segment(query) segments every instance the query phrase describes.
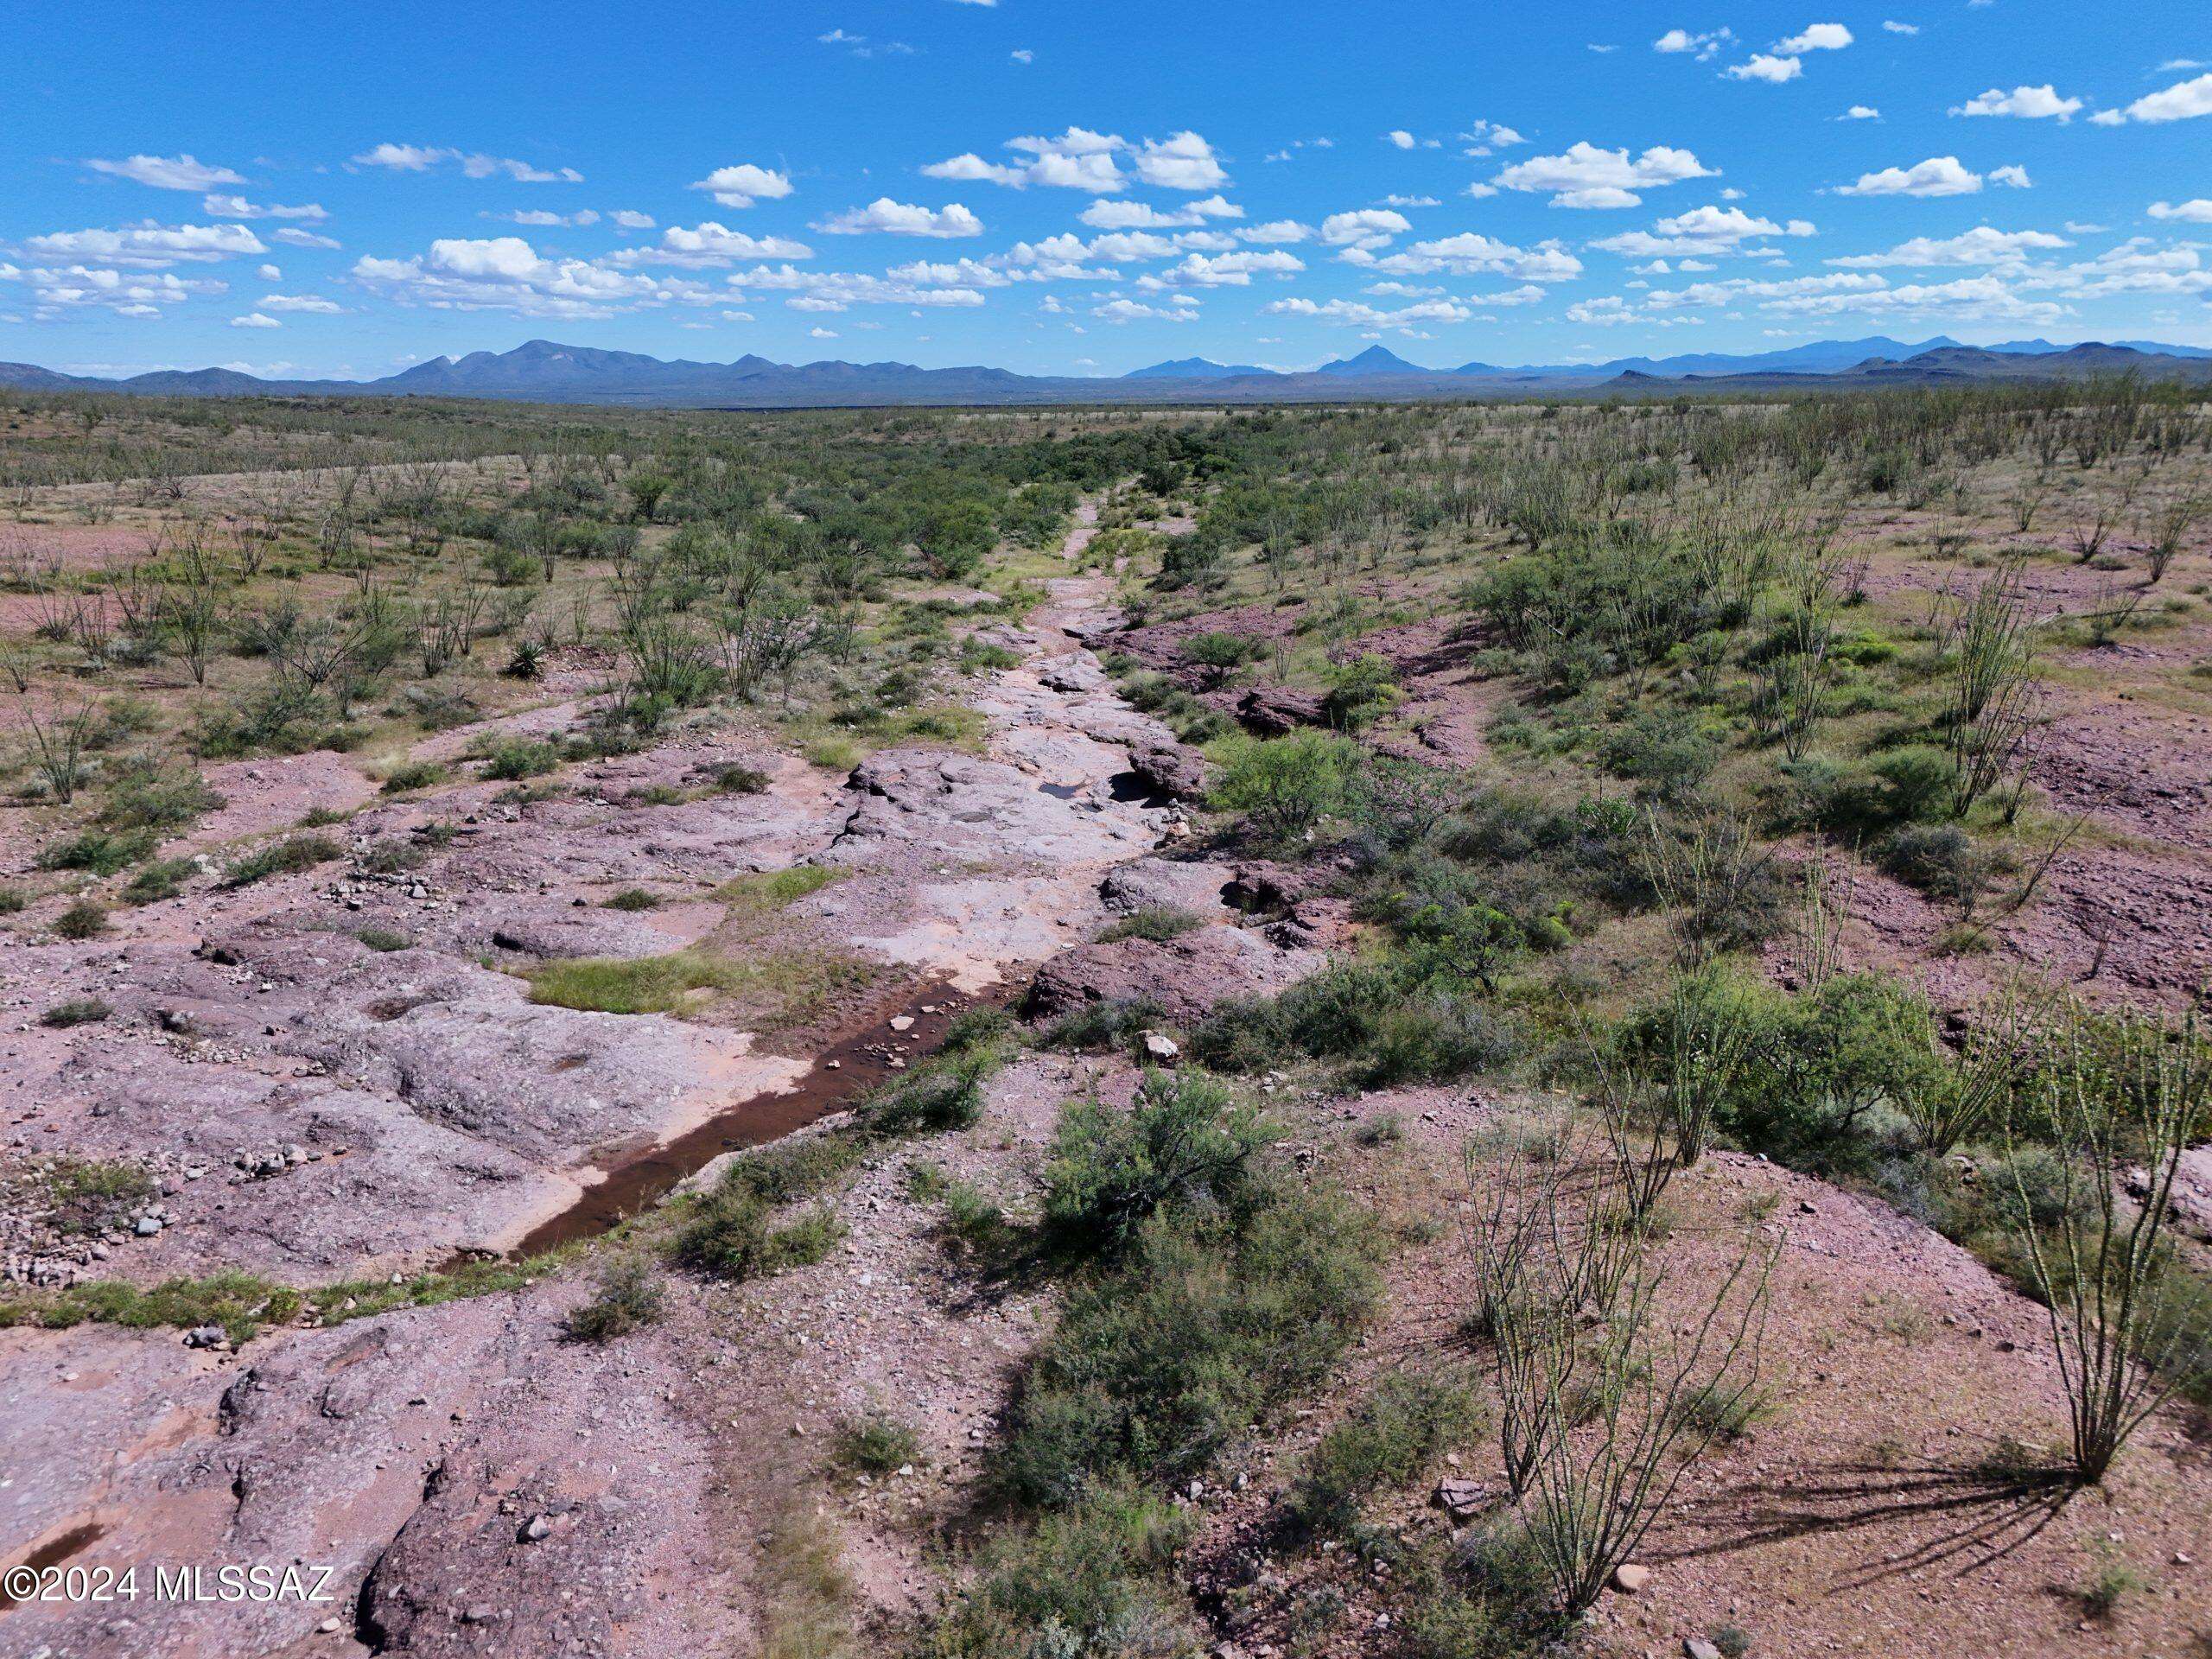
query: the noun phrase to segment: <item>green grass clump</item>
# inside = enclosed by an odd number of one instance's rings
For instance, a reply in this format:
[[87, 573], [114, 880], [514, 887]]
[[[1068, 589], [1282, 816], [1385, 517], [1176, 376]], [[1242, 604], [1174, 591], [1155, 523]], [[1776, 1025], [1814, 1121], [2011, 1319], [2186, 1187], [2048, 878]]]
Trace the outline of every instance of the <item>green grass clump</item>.
[[1777, 1415], [1780, 1408], [1766, 1391], [1726, 1389], [1708, 1384], [1693, 1390], [1682, 1399], [1680, 1408], [1684, 1421], [1720, 1442], [1733, 1442]]
[[604, 907], [618, 911], [633, 912], [649, 911], [658, 908], [664, 902], [659, 895], [644, 888], [632, 887], [619, 891], [604, 901]]
[[1161, 944], [1203, 926], [1203, 919], [1192, 912], [1177, 906], [1147, 906], [1136, 910], [1114, 922], [1100, 932], [1096, 940], [1101, 943], [1135, 938]]
[[730, 1164], [711, 1190], [681, 1199], [669, 1251], [679, 1264], [717, 1277], [742, 1280], [821, 1260], [844, 1236], [848, 1229], [828, 1207], [817, 1205], [795, 1221], [779, 1225], [779, 1213], [796, 1203], [819, 1196], [855, 1166], [871, 1149], [891, 1139], [966, 1126], [979, 1110], [983, 1081], [1002, 1057], [997, 1047], [985, 1046], [953, 1052], [912, 1072], [867, 1102], [845, 1125], [830, 1132], [798, 1137], [751, 1153]]
[[194, 859], [180, 858], [150, 863], [137, 872], [123, 889], [122, 897], [126, 904], [139, 906], [164, 900], [178, 896], [185, 882], [198, 868]]
[[395, 930], [372, 925], [357, 929], [354, 938], [367, 948], [380, 953], [391, 953], [410, 948], [414, 942], [410, 936]]
[[823, 866], [799, 865], [779, 870], [747, 873], [734, 877], [714, 890], [711, 898], [739, 912], [757, 913], [782, 909], [818, 891], [837, 880], [842, 873]]
[[344, 856], [344, 849], [329, 837], [314, 834], [296, 836], [268, 846], [232, 865], [221, 884], [234, 890], [279, 874], [299, 873]]
[[106, 1323], [133, 1329], [221, 1327], [233, 1345], [248, 1340], [265, 1324], [287, 1323], [299, 1313], [303, 1298], [295, 1290], [245, 1272], [224, 1271], [200, 1279], [173, 1278], [148, 1288], [113, 1281], [86, 1281], [53, 1294], [30, 1293], [0, 1299], [0, 1326], [27, 1325], [61, 1330], [86, 1322]]
[[565, 1326], [572, 1339], [603, 1344], [656, 1321], [664, 1314], [664, 1292], [652, 1264], [640, 1256], [627, 1254], [609, 1262], [601, 1272], [595, 1296], [569, 1313]]
[[863, 982], [870, 969], [858, 960], [817, 951], [774, 950], [738, 958], [697, 945], [658, 957], [639, 958], [575, 958], [535, 963], [522, 970], [530, 983], [531, 1001], [585, 1011], [629, 1014], [675, 1014], [693, 1011], [726, 997], [742, 996], [763, 1004], [766, 1020], [790, 1020], [821, 1006], [839, 988]]
[[532, 966], [527, 972], [531, 1001], [585, 1011], [633, 1014], [674, 1012], [701, 994], [721, 995], [737, 989], [746, 980], [746, 969], [694, 948], [658, 957], [640, 958], [576, 958], [552, 961]]
[[884, 1413], [872, 1412], [841, 1425], [836, 1438], [835, 1454], [837, 1462], [850, 1470], [872, 1475], [885, 1475], [920, 1462], [919, 1440], [911, 1427]]
[[48, 1008], [41, 1017], [40, 1024], [51, 1028], [64, 1029], [105, 1021], [112, 1014], [113, 1009], [107, 1002], [97, 997], [69, 998]]
[[719, 1187], [701, 1200], [677, 1235], [673, 1252], [680, 1263], [714, 1277], [735, 1281], [772, 1274], [822, 1261], [849, 1231], [846, 1224], [825, 1207], [814, 1207], [791, 1224], [775, 1225], [772, 1204], [741, 1188]]
[[760, 769], [738, 763], [722, 763], [715, 766], [710, 772], [711, 785], [718, 792], [727, 794], [753, 794], [764, 791], [772, 781], [769, 774]]
[[48, 1166], [40, 1178], [53, 1227], [66, 1236], [102, 1233], [119, 1224], [157, 1194], [157, 1184], [143, 1167], [130, 1161], [64, 1158]]
[[1465, 1379], [1400, 1372], [1387, 1376], [1351, 1416], [1325, 1434], [1309, 1455], [1290, 1492], [1290, 1511], [1303, 1528], [1315, 1533], [1343, 1534], [1354, 1528], [1364, 1502], [1378, 1491], [1403, 1485], [1433, 1469], [1445, 1453], [1479, 1433], [1485, 1416], [1479, 1397]]
[[489, 780], [514, 782], [544, 774], [556, 769], [561, 762], [561, 752], [550, 742], [520, 739], [506, 739], [491, 745], [484, 753], [479, 776]]
[[334, 1325], [402, 1308], [435, 1306], [448, 1301], [522, 1288], [548, 1275], [567, 1261], [574, 1247], [545, 1252], [517, 1260], [500, 1259], [467, 1262], [448, 1270], [427, 1271], [394, 1282], [380, 1278], [341, 1282], [315, 1289], [308, 1304], [319, 1324]]
[[382, 794], [395, 795], [432, 786], [443, 782], [448, 775], [448, 768], [442, 763], [431, 760], [415, 760], [401, 763], [386, 774], [380, 787]]
[[67, 940], [81, 941], [98, 937], [108, 931], [110, 927], [105, 909], [92, 900], [79, 900], [61, 912], [52, 925], [55, 936]]
[[142, 830], [122, 832], [90, 829], [42, 849], [38, 858], [39, 868], [52, 870], [74, 870], [101, 877], [111, 875], [149, 855], [158, 842], [153, 831]]
[[964, 748], [980, 748], [986, 734], [987, 725], [982, 713], [964, 705], [945, 705], [906, 711], [886, 722], [882, 735], [888, 743], [923, 740]]
[[924, 1163], [911, 1166], [906, 1181], [907, 1196], [917, 1203], [938, 1205], [944, 1216], [936, 1230], [940, 1241], [949, 1246], [996, 1254], [1014, 1243], [1017, 1232], [1000, 1205], [978, 1186], [962, 1179], [950, 1176], [938, 1166]]
[[1133, 1050], [1141, 1033], [1166, 1023], [1164, 1008], [1148, 997], [1088, 1002], [1052, 1020], [1039, 1038], [1043, 1046], [1083, 1052], [1103, 1052], [1117, 1050]]
[[809, 739], [803, 744], [801, 753], [809, 764], [823, 770], [835, 772], [849, 772], [859, 764], [864, 753], [859, 744], [849, 737], [824, 734]]
[[110, 791], [99, 814], [100, 823], [113, 830], [174, 831], [224, 804], [224, 799], [188, 766], [162, 767], [149, 765], [119, 779]]
[[1206, 1646], [1201, 1626], [1173, 1580], [1173, 1561], [1195, 1529], [1194, 1518], [1159, 1497], [1118, 1486], [1093, 1491], [1067, 1509], [1040, 1516], [993, 1541], [980, 1554], [976, 1586], [932, 1631], [929, 1652], [944, 1659], [1027, 1659], [1055, 1654], [1096, 1656], [1098, 1659], [1144, 1659], [1198, 1653]]
[[2124, 1604], [2139, 1595], [2149, 1587], [2144, 1576], [2108, 1547], [2098, 1568], [2085, 1580], [2078, 1593], [2083, 1608], [2091, 1618], [2101, 1622], [2111, 1620]]

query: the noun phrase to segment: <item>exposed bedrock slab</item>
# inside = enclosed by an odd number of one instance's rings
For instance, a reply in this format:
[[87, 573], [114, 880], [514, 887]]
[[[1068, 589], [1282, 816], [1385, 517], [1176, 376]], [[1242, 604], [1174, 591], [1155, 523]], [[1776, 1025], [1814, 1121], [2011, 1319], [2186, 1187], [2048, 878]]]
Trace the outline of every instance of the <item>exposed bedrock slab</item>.
[[708, 1504], [709, 1447], [671, 1401], [664, 1333], [649, 1333], [611, 1364], [606, 1351], [563, 1340], [560, 1316], [575, 1287], [547, 1287], [397, 1314], [257, 1345], [247, 1361], [191, 1353], [165, 1333], [70, 1332], [66, 1357], [55, 1333], [0, 1332], [0, 1396], [16, 1431], [1, 1451], [10, 1545], [99, 1528], [75, 1562], [304, 1563], [329, 1569], [327, 1602], [192, 1606], [85, 1603], [16, 1608], [0, 1628], [0, 1650], [64, 1659], [124, 1654], [181, 1659], [291, 1651], [331, 1618], [385, 1650], [457, 1655], [680, 1651], [701, 1603], [659, 1598], [654, 1586], [683, 1580], [696, 1589], [715, 1564], [695, 1523]]
[[1158, 1005], [1166, 1018], [1182, 1023], [1199, 1020], [1224, 999], [1277, 992], [1323, 966], [1325, 958], [1315, 951], [1281, 948], [1255, 932], [1231, 925], [1202, 927], [1163, 942], [1131, 938], [1085, 944], [1052, 959], [1038, 970], [1025, 1004], [1025, 1013], [1041, 1017], [1057, 1016], [1090, 1003], [1144, 1001]]
[[1158, 838], [1144, 809], [1065, 800], [1039, 789], [1035, 779], [1006, 762], [966, 755], [897, 748], [872, 756], [855, 769], [852, 780], [858, 801], [828, 857], [840, 863], [868, 862], [902, 845], [947, 860], [993, 862], [1010, 867], [1094, 867], [1141, 855]]

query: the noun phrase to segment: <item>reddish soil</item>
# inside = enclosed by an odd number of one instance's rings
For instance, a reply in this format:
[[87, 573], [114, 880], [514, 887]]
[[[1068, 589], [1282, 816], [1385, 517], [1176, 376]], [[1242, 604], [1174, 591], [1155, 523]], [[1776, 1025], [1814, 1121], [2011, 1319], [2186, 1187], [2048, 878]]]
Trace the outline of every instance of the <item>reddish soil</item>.
[[[1624, 1658], [1682, 1653], [1685, 1641], [1732, 1624], [1751, 1635], [1754, 1655], [1874, 1651], [1908, 1659], [2064, 1651], [2118, 1656], [2188, 1654], [2212, 1617], [2212, 1586], [2198, 1566], [2212, 1548], [2212, 1461], [2177, 1411], [2152, 1423], [2106, 1488], [2067, 1503], [1991, 1473], [1996, 1426], [2045, 1444], [2063, 1437], [2064, 1409], [2042, 1313], [1962, 1251], [1885, 1207], [1752, 1159], [1723, 1153], [1678, 1181], [1669, 1195], [1669, 1301], [1684, 1318], [1736, 1257], [1739, 1237], [1780, 1252], [1772, 1280], [1762, 1382], [1768, 1410], [1746, 1434], [1695, 1470], [1637, 1558], [1652, 1574], [1637, 1595], [1607, 1594], [1589, 1626], [1594, 1652]], [[1392, 1368], [1482, 1363], [1454, 1333], [1475, 1296], [1464, 1246], [1452, 1223], [1467, 1192], [1457, 1154], [1464, 1135], [1500, 1108], [1427, 1089], [1348, 1102], [1344, 1119], [1395, 1116], [1409, 1131], [1403, 1154], [1376, 1154], [1320, 1133], [1323, 1154], [1389, 1212], [1444, 1224], [1434, 1243], [1414, 1247], [1393, 1267], [1391, 1310], [1318, 1413], [1259, 1450], [1242, 1468], [1249, 1485], [1207, 1490], [1195, 1575], [1229, 1606], [1237, 1650], [1359, 1656], [1376, 1651], [1390, 1599], [1389, 1575], [1347, 1551], [1304, 1551], [1250, 1586], [1246, 1545], [1273, 1532], [1276, 1508], [1304, 1451], [1374, 1377]], [[2129, 1563], [2149, 1585], [2109, 1623], [2088, 1619], [2077, 1592], [2110, 1558]], [[1421, 1485], [1376, 1505], [1375, 1519], [1413, 1536], [1452, 1530]], [[1457, 1472], [1485, 1479], [1495, 1453], [1479, 1439], [1466, 1447]]]

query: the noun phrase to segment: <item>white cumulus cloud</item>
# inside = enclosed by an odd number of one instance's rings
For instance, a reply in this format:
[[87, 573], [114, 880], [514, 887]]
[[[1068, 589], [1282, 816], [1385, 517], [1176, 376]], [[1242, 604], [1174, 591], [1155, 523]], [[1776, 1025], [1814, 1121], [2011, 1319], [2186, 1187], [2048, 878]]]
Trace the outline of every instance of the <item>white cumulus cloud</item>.
[[1147, 140], [1135, 154], [1135, 166], [1141, 180], [1155, 187], [1192, 191], [1217, 189], [1229, 179], [1208, 142], [1194, 131], [1184, 130], [1163, 141]]
[[1872, 269], [1893, 266], [1918, 267], [1952, 265], [1986, 267], [2019, 263], [2029, 254], [2073, 245], [2067, 238], [2039, 231], [2002, 232], [1988, 226], [1980, 226], [1947, 238], [1914, 238], [1886, 251], [1829, 258], [1826, 263], [1838, 268]]
[[1993, 87], [1949, 110], [1952, 115], [1964, 117], [2008, 117], [2024, 118], [2055, 118], [2063, 124], [2082, 107], [2082, 99], [2061, 97], [2050, 83], [2039, 86], [2018, 86], [2008, 92]]
[[1662, 146], [1649, 147], [1632, 159], [1625, 148], [1611, 151], [1580, 141], [1560, 155], [1539, 156], [1505, 168], [1495, 176], [1493, 186], [1518, 191], [1551, 193], [1554, 207], [1584, 208], [1629, 207], [1640, 204], [1640, 191], [1701, 177], [1716, 176], [1719, 170], [1707, 168], [1688, 149]]
[[240, 225], [162, 226], [150, 222], [122, 229], [96, 229], [35, 235], [26, 240], [26, 249], [36, 255], [95, 260], [125, 265], [158, 267], [179, 262], [209, 263], [238, 256], [266, 253], [267, 248], [252, 232]]
[[94, 171], [159, 189], [203, 192], [219, 185], [238, 185], [245, 182], [243, 177], [230, 168], [200, 162], [189, 154], [165, 156], [135, 154], [120, 160], [88, 159], [84, 165]]
[[1852, 185], [1836, 187], [1836, 194], [1861, 196], [1905, 195], [1917, 197], [1935, 197], [1976, 193], [1983, 188], [1983, 176], [1966, 168], [1955, 156], [1930, 157], [1908, 168], [1891, 167], [1863, 175]]
[[308, 203], [296, 205], [257, 204], [237, 194], [212, 194], [202, 197], [201, 210], [213, 217], [238, 219], [270, 219], [319, 222], [328, 219], [327, 212], [319, 204]]
[[2136, 100], [2126, 107], [2125, 116], [2139, 122], [2157, 124], [2212, 115], [2212, 73], [2208, 73]]
[[1783, 54], [1796, 54], [1821, 50], [1840, 50], [1853, 44], [1854, 37], [1849, 29], [1840, 23], [1820, 22], [1809, 25], [1800, 33], [1777, 42], [1774, 49]]
[[883, 233], [939, 238], [963, 238], [982, 234], [984, 227], [980, 219], [963, 204], [955, 202], [939, 209], [899, 202], [886, 195], [862, 207], [849, 209], [817, 223], [814, 227], [828, 234]]
[[1371, 249], [1385, 245], [1395, 237], [1411, 229], [1410, 221], [1401, 213], [1389, 209], [1363, 209], [1329, 214], [1319, 226], [1319, 240], [1332, 246]]
[[1797, 55], [1757, 54], [1745, 62], [1731, 66], [1723, 72], [1728, 78], [1780, 84], [1799, 78], [1802, 69], [1802, 60]]
[[718, 168], [704, 178], [692, 182], [689, 188], [709, 193], [720, 206], [739, 208], [749, 207], [760, 200], [780, 200], [790, 195], [793, 188], [786, 174], [747, 162]]
[[353, 164], [403, 172], [427, 172], [446, 162], [457, 162], [467, 177], [483, 178], [502, 175], [519, 183], [581, 182], [583, 175], [572, 168], [545, 169], [516, 159], [463, 151], [449, 147], [429, 147], [386, 142], [351, 157]]

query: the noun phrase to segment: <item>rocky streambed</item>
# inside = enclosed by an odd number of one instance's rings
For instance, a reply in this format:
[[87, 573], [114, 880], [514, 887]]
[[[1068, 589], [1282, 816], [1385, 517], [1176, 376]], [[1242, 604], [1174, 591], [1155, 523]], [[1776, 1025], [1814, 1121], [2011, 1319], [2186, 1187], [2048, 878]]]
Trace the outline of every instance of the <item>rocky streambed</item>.
[[[6, 965], [0, 995], [19, 1011], [96, 993], [115, 1009], [106, 1023], [68, 1032], [22, 1020], [6, 1042], [10, 1139], [17, 1155], [140, 1160], [162, 1173], [162, 1193], [124, 1240], [83, 1262], [19, 1249], [16, 1275], [157, 1278], [239, 1269], [313, 1286], [580, 1236], [655, 1198], [713, 1157], [801, 1125], [923, 1053], [954, 1010], [978, 996], [1008, 996], [1045, 963], [1058, 1006], [1139, 984], [1171, 1000], [1274, 988], [1318, 965], [1317, 953], [1255, 931], [1220, 898], [1230, 872], [1174, 855], [1186, 830], [1173, 797], [1201, 771], [1164, 728], [1122, 703], [1077, 636], [1100, 626], [1109, 579], [1067, 577], [1026, 623], [990, 635], [1019, 658], [975, 694], [988, 732], [979, 753], [914, 745], [873, 754], [842, 781], [735, 743], [679, 742], [594, 766], [569, 798], [515, 808], [473, 782], [429, 802], [375, 802], [346, 823], [356, 847], [417, 846], [405, 869], [289, 875], [235, 892], [206, 887], [137, 912], [114, 940], [24, 945]], [[565, 1341], [563, 1318], [590, 1289], [571, 1275], [332, 1327], [269, 1330], [238, 1354], [163, 1328], [0, 1331], [0, 1560], [87, 1569], [267, 1563], [314, 1569], [321, 1599], [27, 1600], [0, 1611], [0, 1654], [690, 1653], [742, 1637], [760, 1516], [743, 1471], [778, 1468], [789, 1456], [773, 1360], [719, 1322], [715, 1294], [683, 1297], [664, 1325], [607, 1350]], [[640, 883], [681, 892], [804, 861], [838, 874], [779, 917], [778, 950], [849, 952], [880, 976], [806, 1046], [657, 1014], [600, 1014], [536, 1002], [510, 966], [572, 957], [657, 957], [710, 937], [721, 909], [695, 900], [628, 912], [600, 901]], [[1116, 912], [1172, 902], [1205, 923], [1170, 944], [1088, 943]], [[650, 803], [734, 760], [767, 774], [764, 790]]]

